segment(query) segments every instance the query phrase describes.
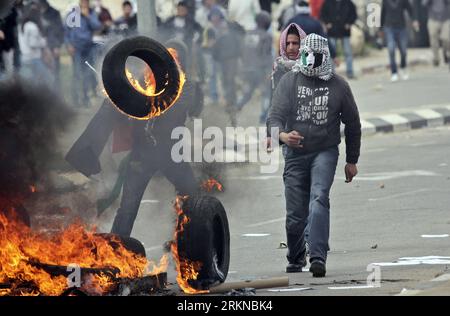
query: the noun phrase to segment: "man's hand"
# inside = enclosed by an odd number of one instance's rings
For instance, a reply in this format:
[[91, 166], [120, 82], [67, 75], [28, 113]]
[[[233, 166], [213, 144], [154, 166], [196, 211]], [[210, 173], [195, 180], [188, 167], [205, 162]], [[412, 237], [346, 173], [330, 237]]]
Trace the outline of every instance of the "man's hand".
[[414, 30], [417, 32], [421, 31], [420, 30], [420, 25], [418, 21], [416, 20], [414, 21], [413, 21], [412, 25]]
[[332, 24], [331, 23], [327, 23], [329, 24], [326, 24], [326, 27], [329, 31], [332, 27]]
[[3, 31], [0, 30], [0, 40], [4, 40], [5, 39], [5, 35]]
[[266, 149], [267, 153], [272, 153], [273, 151], [272, 143], [272, 139], [271, 137], [267, 137], [265, 140]]
[[351, 29], [351, 25], [349, 24], [345, 24], [344, 28], [345, 26], [345, 30], [350, 30]]
[[346, 183], [350, 183], [352, 182], [354, 177], [358, 174], [358, 170], [356, 164], [352, 164], [348, 163], [347, 165], [346, 163], [345, 169]]
[[281, 141], [287, 145], [292, 148], [303, 148], [303, 145], [301, 144], [304, 139], [304, 137], [300, 135], [297, 131], [293, 131], [289, 133], [283, 133], [285, 132], [280, 133], [279, 137]]

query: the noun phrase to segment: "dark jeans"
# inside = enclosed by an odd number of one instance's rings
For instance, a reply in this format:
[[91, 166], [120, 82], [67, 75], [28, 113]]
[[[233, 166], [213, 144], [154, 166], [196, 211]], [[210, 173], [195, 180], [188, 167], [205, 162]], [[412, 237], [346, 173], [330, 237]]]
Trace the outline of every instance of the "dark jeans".
[[406, 28], [399, 28], [385, 27], [384, 30], [386, 38], [388, 51], [389, 51], [390, 65], [391, 70], [392, 74], [396, 74], [398, 72], [396, 60], [396, 45], [400, 49], [401, 63], [400, 68], [403, 69], [407, 67], [407, 59], [408, 37], [408, 33]]
[[173, 183], [179, 195], [191, 195], [195, 194], [199, 186], [194, 176], [193, 170], [189, 164], [185, 162], [179, 163], [174, 163], [171, 158], [171, 147], [165, 148], [153, 147], [147, 144], [135, 146], [131, 154], [131, 158], [127, 167], [126, 178], [124, 183], [121, 204], [114, 221], [111, 233], [123, 236], [130, 236], [137, 216], [141, 201], [150, 180], [157, 171], [161, 171], [168, 180]]
[[285, 159], [284, 182], [287, 214], [286, 221], [286, 226], [288, 249], [287, 260], [291, 263], [302, 263], [305, 258], [305, 239], [306, 229], [309, 219], [309, 235], [308, 240], [310, 247], [310, 260], [319, 259], [326, 261], [329, 248], [330, 207], [329, 196], [330, 190], [334, 180], [339, 154], [339, 148], [335, 146], [317, 153], [300, 155], [295, 153], [291, 148], [287, 148]]

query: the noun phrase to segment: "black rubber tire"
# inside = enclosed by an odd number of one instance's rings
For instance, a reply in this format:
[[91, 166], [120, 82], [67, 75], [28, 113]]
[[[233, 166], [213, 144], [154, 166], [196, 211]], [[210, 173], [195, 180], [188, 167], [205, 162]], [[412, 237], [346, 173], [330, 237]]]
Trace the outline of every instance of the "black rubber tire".
[[130, 237], [116, 235], [112, 234], [105, 233], [101, 233], [96, 235], [100, 236], [105, 239], [108, 240], [109, 244], [115, 249], [119, 247], [119, 246], [115, 240], [117, 240], [117, 239], [121, 241], [124, 248], [133, 253], [137, 255], [139, 255], [143, 257], [146, 257], [146, 251], [144, 245], [138, 240], [134, 238]]
[[228, 221], [225, 209], [219, 200], [213, 197], [207, 196], [196, 197], [190, 198], [184, 203], [183, 208], [184, 214], [189, 217], [189, 223], [185, 225], [183, 232], [179, 234], [177, 242], [180, 258], [189, 260], [191, 262], [202, 262], [197, 281], [193, 281], [189, 284], [196, 289], [208, 289], [211, 285], [225, 282], [229, 270], [230, 254], [230, 237]]
[[[117, 106], [120, 111], [125, 113], [130, 116], [139, 119], [147, 119], [153, 108], [162, 112], [166, 110], [170, 104], [172, 104], [177, 97], [180, 86], [180, 71], [176, 62], [165, 47], [158, 42], [147, 37], [139, 36], [126, 39], [120, 42], [111, 49], [104, 58], [102, 69], [102, 77], [105, 90], [112, 102]], [[152, 70], [154, 74], [156, 82], [156, 91], [159, 92], [165, 88], [163, 93], [154, 97], [149, 97], [137, 91], [131, 84], [126, 76], [125, 70], [127, 59], [131, 56], [139, 58], [145, 62]]]

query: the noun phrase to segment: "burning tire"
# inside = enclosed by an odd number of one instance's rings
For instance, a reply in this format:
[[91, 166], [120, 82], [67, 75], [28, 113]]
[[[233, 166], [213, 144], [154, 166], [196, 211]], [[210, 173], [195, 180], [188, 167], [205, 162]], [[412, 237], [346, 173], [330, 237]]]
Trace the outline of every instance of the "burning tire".
[[212, 284], [224, 282], [228, 274], [230, 257], [230, 237], [228, 221], [225, 210], [220, 201], [213, 197], [206, 196], [195, 198], [191, 198], [186, 201], [183, 206], [184, 213], [189, 219], [188, 224], [184, 226], [184, 230], [179, 236], [178, 241], [178, 247], [181, 260], [186, 260], [190, 262], [198, 262], [202, 264], [196, 281], [191, 281], [191, 286], [197, 289], [208, 289]]
[[[177, 63], [173, 57], [163, 45], [156, 41], [146, 37], [139, 36], [123, 40], [111, 49], [106, 56], [103, 63], [102, 74], [103, 82], [105, 90], [111, 100], [120, 111], [136, 119], [147, 119], [152, 118], [152, 114], [156, 113], [160, 113], [168, 109], [178, 98], [182, 88], [182, 75]], [[126, 74], [126, 65], [127, 59], [132, 56], [139, 58], [147, 64], [151, 69], [155, 79], [155, 94], [149, 96], [135, 89], [129, 80]]]

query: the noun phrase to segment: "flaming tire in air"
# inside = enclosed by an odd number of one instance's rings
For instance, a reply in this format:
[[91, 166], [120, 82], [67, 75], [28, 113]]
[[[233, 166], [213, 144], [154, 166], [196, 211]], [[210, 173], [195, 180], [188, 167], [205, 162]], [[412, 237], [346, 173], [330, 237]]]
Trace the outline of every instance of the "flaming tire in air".
[[[182, 74], [178, 64], [168, 50], [160, 43], [152, 39], [142, 36], [138, 36], [121, 41], [110, 50], [103, 61], [102, 74], [104, 89], [108, 96], [117, 108], [122, 112], [136, 119], [144, 120], [149, 119], [156, 113], [162, 113], [173, 105], [179, 96], [182, 88]], [[145, 62], [150, 68], [154, 76], [156, 85], [154, 95], [149, 96], [137, 90], [130, 82], [126, 73], [126, 65], [127, 59], [132, 56], [138, 58]]]
[[185, 226], [184, 230], [177, 239], [180, 258], [181, 260], [185, 259], [190, 261], [200, 263], [200, 268], [197, 280], [190, 282], [192, 287], [199, 290], [208, 289], [213, 284], [225, 282], [229, 270], [230, 254], [230, 237], [228, 221], [225, 209], [219, 200], [210, 196], [190, 197], [183, 205], [184, 214], [189, 218], [189, 222]]

